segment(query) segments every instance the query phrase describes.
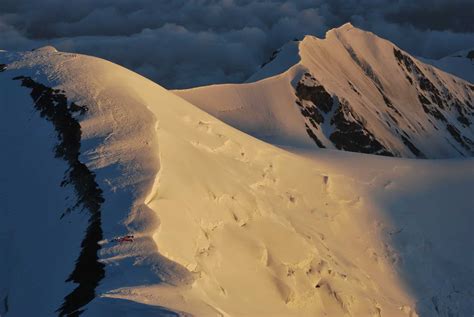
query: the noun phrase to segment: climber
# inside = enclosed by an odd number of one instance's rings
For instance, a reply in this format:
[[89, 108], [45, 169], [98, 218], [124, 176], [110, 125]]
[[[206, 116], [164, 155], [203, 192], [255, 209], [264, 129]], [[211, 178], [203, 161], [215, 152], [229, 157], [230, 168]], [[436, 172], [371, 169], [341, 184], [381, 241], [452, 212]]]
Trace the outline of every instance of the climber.
[[124, 242], [133, 242], [134, 238], [134, 236], [132, 235], [127, 235], [123, 236], [112, 239], [113, 242], [123, 243]]

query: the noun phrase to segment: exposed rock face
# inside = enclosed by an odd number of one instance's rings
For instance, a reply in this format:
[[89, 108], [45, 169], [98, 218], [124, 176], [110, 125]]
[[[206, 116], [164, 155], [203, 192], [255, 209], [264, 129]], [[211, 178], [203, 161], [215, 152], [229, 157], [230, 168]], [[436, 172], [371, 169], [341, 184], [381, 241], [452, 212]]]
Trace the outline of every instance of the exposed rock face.
[[[431, 117], [429, 121], [433, 126], [437, 130], [444, 128], [453, 138], [463, 148], [470, 154], [474, 154], [473, 141], [468, 137], [463, 135], [455, 126], [458, 122], [465, 128], [469, 128], [474, 118], [474, 109], [471, 98], [461, 100], [455, 96], [447, 89], [441, 91], [436, 86], [414, 62], [411, 58], [394, 47], [393, 52], [398, 64], [407, 74], [407, 78], [411, 78], [411, 83], [417, 86], [418, 94], [418, 98], [424, 112]], [[471, 88], [466, 84], [466, 90]], [[438, 79], [441, 84], [442, 80]]]
[[[319, 109], [325, 113], [329, 113], [332, 109], [333, 105], [333, 100], [331, 96], [322, 85], [318, 84], [315, 78], [308, 73], [306, 73], [304, 79], [298, 83], [296, 89], [296, 93], [299, 98], [303, 100], [311, 101], [316, 108], [315, 110]], [[305, 84], [309, 81], [309, 85]]]
[[342, 98], [339, 103], [339, 107], [331, 119], [331, 124], [336, 130], [331, 134], [329, 138], [338, 149], [354, 152], [358, 152], [370, 154], [377, 154], [387, 156], [395, 156], [382, 143], [378, 141], [376, 137], [366, 128], [366, 121], [355, 113], [348, 102]]
[[382, 84], [380, 80], [372, 68], [369, 63], [368, 63], [363, 59], [358, 56], [354, 50], [350, 47], [346, 47], [346, 49], [349, 54], [353, 60], [362, 70], [367, 77], [371, 79], [379, 90], [383, 90], [383, 88]]
[[95, 179], [95, 174], [83, 163], [79, 159], [81, 143], [81, 128], [76, 118], [77, 115], [84, 115], [89, 109], [85, 106], [80, 106], [74, 103], [69, 103], [63, 91], [50, 88], [39, 83], [28, 77], [16, 77], [15, 80], [20, 80], [23, 86], [31, 89], [31, 96], [34, 102], [34, 106], [41, 116], [52, 123], [57, 134], [58, 142], [55, 148], [55, 156], [64, 160], [68, 163], [69, 167], [61, 186], [69, 185], [73, 187], [77, 198], [75, 205], [65, 213], [77, 208], [82, 208], [90, 214], [88, 227], [81, 245], [82, 249], [73, 271], [66, 281], [78, 284], [76, 288], [64, 298], [64, 302], [58, 310], [59, 316], [78, 316], [83, 312], [81, 308], [95, 298], [95, 290], [101, 280], [105, 275], [104, 264], [98, 261], [99, 241], [103, 239], [101, 224], [101, 206], [104, 201], [103, 194]]
[[[392, 156], [394, 155], [380, 142], [376, 138], [366, 127], [366, 121], [355, 113], [347, 100], [331, 96], [323, 86], [309, 73], [305, 73], [303, 78], [298, 83], [295, 90], [297, 98], [296, 103], [300, 109], [301, 113], [305, 118], [306, 124], [305, 123], [306, 130], [311, 139], [321, 148], [326, 147], [318, 137], [317, 134], [322, 133], [328, 133], [328, 131], [322, 131], [321, 124], [327, 122], [332, 132], [329, 136], [332, 145], [338, 149], [356, 152]], [[350, 84], [352, 89], [356, 88]], [[337, 105], [337, 110], [333, 108]]]
[[303, 80], [299, 82], [296, 87], [296, 95], [298, 99], [296, 103], [300, 109], [301, 114], [306, 118], [305, 128], [310, 138], [321, 148], [325, 148], [321, 140], [317, 136], [313, 129], [319, 129], [319, 125], [324, 123], [325, 119], [323, 115], [328, 113], [332, 110], [334, 101], [330, 94], [325, 89], [322, 85], [318, 84], [315, 78], [308, 73], [306, 73]]
[[421, 158], [426, 158], [426, 156], [410, 141], [409, 140], [406, 136], [402, 135], [400, 136], [403, 142], [416, 157]]

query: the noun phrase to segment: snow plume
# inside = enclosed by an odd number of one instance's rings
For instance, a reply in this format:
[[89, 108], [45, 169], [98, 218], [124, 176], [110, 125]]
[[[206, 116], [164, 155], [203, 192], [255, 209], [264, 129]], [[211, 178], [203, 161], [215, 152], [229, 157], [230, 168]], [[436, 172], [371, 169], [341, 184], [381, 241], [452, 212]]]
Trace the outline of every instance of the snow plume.
[[89, 0], [71, 3], [64, 7], [63, 1], [3, 0], [0, 4], [0, 49], [15, 50], [29, 49], [47, 44], [52, 44], [63, 50], [90, 54], [106, 58], [132, 69], [170, 88], [180, 88], [219, 82], [239, 82], [248, 78], [271, 53], [287, 41], [309, 34], [321, 36], [329, 29], [350, 21], [356, 26], [372, 31], [394, 42], [414, 55], [437, 58], [468, 47], [474, 43], [473, 25], [469, 13], [474, 11], [474, 3], [470, 0], [402, 1], [347, 0], [249, 1], [245, 0], [179, 1], [161, 1], [141, 0], [135, 1]]

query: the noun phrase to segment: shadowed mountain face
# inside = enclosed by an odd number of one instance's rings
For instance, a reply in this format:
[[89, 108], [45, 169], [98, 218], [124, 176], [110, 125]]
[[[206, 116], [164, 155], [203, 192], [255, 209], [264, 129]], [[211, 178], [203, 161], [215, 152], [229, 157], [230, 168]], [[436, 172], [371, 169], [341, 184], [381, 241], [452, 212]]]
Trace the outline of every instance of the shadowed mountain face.
[[63, 91], [50, 88], [36, 82], [29, 77], [20, 76], [13, 79], [21, 81], [23, 86], [32, 90], [30, 94], [35, 104], [35, 109], [40, 113], [41, 117], [53, 123], [59, 142], [55, 147], [55, 157], [65, 160], [69, 167], [61, 186], [73, 185], [78, 200], [73, 207], [66, 211], [64, 215], [79, 207], [85, 209], [90, 214], [88, 227], [81, 245], [81, 251], [76, 262], [75, 268], [66, 281], [78, 284], [76, 288], [64, 298], [64, 302], [57, 311], [59, 316], [78, 316], [82, 314], [84, 306], [94, 299], [96, 288], [105, 275], [104, 264], [99, 262], [98, 255], [100, 248], [98, 242], [104, 238], [101, 226], [101, 206], [104, 201], [103, 194], [95, 179], [95, 175], [84, 163], [80, 162], [81, 129], [78, 121], [74, 116], [78, 113], [83, 116], [89, 109], [85, 106], [79, 106], [74, 103], [69, 103]]
[[[348, 24], [336, 29], [329, 31], [324, 40], [308, 36], [298, 43], [298, 50], [285, 46], [244, 85], [217, 85], [180, 91], [176, 93], [223, 120], [255, 136], [274, 143], [291, 146], [311, 143], [317, 147], [388, 156], [426, 158], [468, 157], [474, 155], [474, 85], [436, 69], [417, 60], [391, 43], [371, 33], [362, 31]], [[284, 72], [274, 75], [274, 69], [282, 69], [281, 65], [287, 65]], [[295, 53], [299, 62], [288, 63], [295, 60]]]

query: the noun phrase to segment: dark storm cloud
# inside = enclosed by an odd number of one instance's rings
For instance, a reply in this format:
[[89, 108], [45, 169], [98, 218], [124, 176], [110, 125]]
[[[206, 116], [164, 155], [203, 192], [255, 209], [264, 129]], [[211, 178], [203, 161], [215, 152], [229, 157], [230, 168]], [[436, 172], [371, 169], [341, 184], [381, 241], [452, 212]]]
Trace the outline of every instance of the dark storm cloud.
[[474, 32], [474, 0], [453, 0], [449, 1], [441, 0], [421, 0], [415, 1], [411, 0], [401, 0], [398, 4], [391, 12], [388, 12], [386, 16], [388, 20], [398, 23], [402, 23], [411, 24], [423, 30], [429, 30], [461, 32]]
[[52, 43], [61, 50], [90, 54], [108, 59], [133, 69], [168, 87], [184, 87], [219, 82], [237, 82], [243, 80], [253, 73], [272, 51], [291, 39], [308, 34], [323, 36], [328, 29], [350, 21], [357, 26], [375, 32], [414, 54], [429, 57], [439, 57], [461, 49], [474, 46], [473, 22], [474, 0], [391, 1], [371, 0], [301, 0], [297, 1], [177, 0], [169, 1], [147, 0], [84, 0], [67, 3], [63, 0], [0, 0], [0, 49], [21, 50]]

